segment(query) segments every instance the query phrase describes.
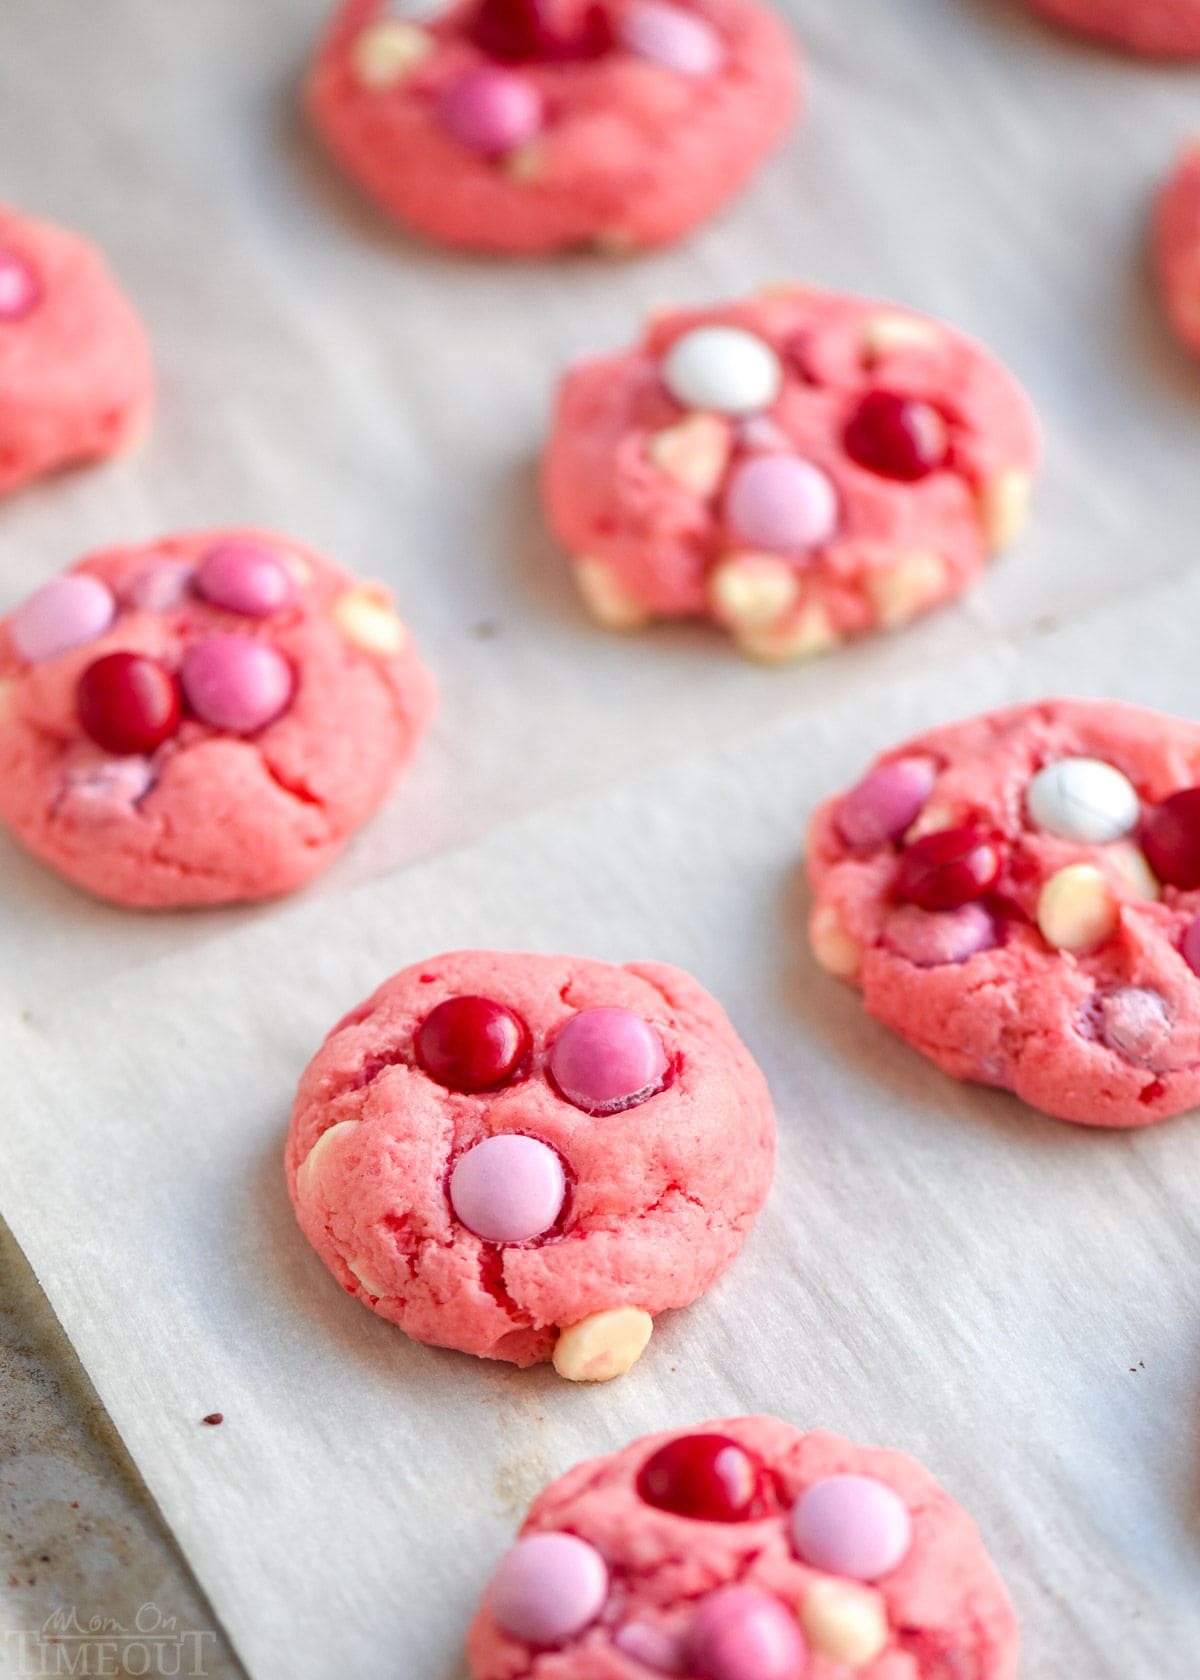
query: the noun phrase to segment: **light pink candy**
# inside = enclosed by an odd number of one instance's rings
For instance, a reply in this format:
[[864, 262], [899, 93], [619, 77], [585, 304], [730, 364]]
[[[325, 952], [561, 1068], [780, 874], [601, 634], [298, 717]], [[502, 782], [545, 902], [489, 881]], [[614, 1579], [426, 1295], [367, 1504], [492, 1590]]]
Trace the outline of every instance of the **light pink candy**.
[[440, 110], [443, 120], [455, 137], [471, 148], [490, 155], [506, 152], [533, 138], [541, 130], [544, 120], [544, 106], [539, 90], [528, 78], [516, 72], [494, 67], [482, 67], [468, 72], [448, 87], [442, 95]]
[[800, 1559], [814, 1568], [860, 1581], [874, 1581], [892, 1572], [902, 1562], [912, 1545], [912, 1521], [906, 1505], [892, 1489], [872, 1477], [848, 1474], [826, 1478], [813, 1484], [798, 1498], [791, 1515], [792, 1540]]
[[215, 606], [255, 619], [265, 618], [291, 603], [298, 593], [296, 581], [277, 553], [266, 545], [252, 540], [237, 540], [220, 544], [202, 557], [196, 569], [195, 586], [199, 594]]
[[687, 1632], [688, 1669], [700, 1680], [798, 1680], [807, 1667], [807, 1646], [794, 1613], [776, 1598], [749, 1586], [732, 1586], [718, 1590], [700, 1602]]
[[109, 815], [128, 815], [154, 784], [156, 777], [152, 762], [144, 756], [131, 755], [79, 766], [67, 772], [65, 794], [81, 809], [98, 818]]
[[500, 1134], [482, 1141], [460, 1157], [451, 1174], [449, 1192], [452, 1206], [459, 1221], [486, 1242], [517, 1243], [533, 1239], [552, 1227], [560, 1215], [566, 1192], [565, 1174], [558, 1154], [538, 1140], [520, 1134]]
[[169, 611], [179, 606], [189, 595], [195, 567], [191, 561], [180, 559], [160, 561], [135, 576], [126, 592], [130, 605], [140, 610], [159, 612]]
[[746, 461], [735, 470], [726, 493], [724, 512], [730, 530], [743, 544], [772, 552], [795, 554], [826, 544], [836, 532], [838, 520], [837, 495], [827, 474], [810, 462], [789, 454], [763, 454]]
[[993, 918], [984, 906], [975, 901], [953, 910], [930, 912], [913, 905], [898, 906], [888, 917], [884, 932], [886, 944], [895, 953], [917, 966], [928, 967], [964, 962], [973, 955], [992, 948], [996, 942], [996, 930]]
[[12, 616], [9, 626], [13, 644], [18, 654], [29, 663], [40, 663], [93, 641], [109, 629], [116, 613], [113, 594], [103, 582], [87, 574], [69, 573], [54, 579], [29, 598]]
[[934, 785], [936, 768], [932, 761], [924, 758], [906, 758], [891, 761], [872, 771], [842, 798], [833, 821], [843, 841], [854, 848], [866, 850], [888, 843], [903, 834], [917, 818]]
[[657, 1673], [674, 1676], [684, 1673], [684, 1653], [680, 1639], [662, 1628], [646, 1622], [629, 1622], [618, 1628], [613, 1637], [613, 1645], [624, 1655]]
[[547, 1064], [556, 1085], [569, 1102], [591, 1114], [613, 1112], [652, 1092], [660, 1083], [667, 1069], [667, 1056], [658, 1034], [645, 1020], [628, 1009], [607, 1007], [583, 1011], [570, 1018], [555, 1036]]
[[1121, 986], [1097, 995], [1095, 1002], [1101, 1037], [1108, 1046], [1132, 1063], [1153, 1066], [1163, 1058], [1169, 1046], [1171, 1021], [1166, 1001], [1159, 992], [1147, 987]]
[[546, 1531], [518, 1540], [501, 1561], [488, 1588], [488, 1603], [498, 1624], [506, 1633], [531, 1645], [545, 1647], [561, 1644], [584, 1630], [600, 1615], [608, 1596], [609, 1576], [606, 1564], [597, 1549], [574, 1535]]
[[273, 721], [289, 706], [294, 690], [294, 675], [288, 661], [274, 648], [247, 635], [235, 634], [214, 635], [195, 645], [184, 655], [180, 677], [185, 697], [194, 714], [212, 726], [240, 734], [252, 733]]
[[621, 40], [625, 47], [638, 56], [683, 76], [698, 77], [713, 74], [721, 67], [725, 55], [720, 37], [705, 20], [679, 6], [660, 0], [639, 0], [627, 13], [621, 26]]
[[27, 316], [41, 299], [42, 289], [36, 273], [27, 260], [10, 250], [0, 248], [0, 323], [15, 322]]

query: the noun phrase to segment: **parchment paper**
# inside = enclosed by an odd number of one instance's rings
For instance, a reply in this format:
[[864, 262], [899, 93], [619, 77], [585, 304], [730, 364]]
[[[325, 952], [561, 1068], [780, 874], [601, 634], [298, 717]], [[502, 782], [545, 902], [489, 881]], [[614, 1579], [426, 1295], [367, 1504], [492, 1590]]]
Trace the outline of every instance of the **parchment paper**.
[[[312, 0], [172, 6], [6, 0], [0, 20], [0, 192], [82, 228], [107, 246], [149, 322], [163, 373], [161, 415], [140, 457], [21, 495], [0, 518], [0, 596], [9, 601], [87, 547], [174, 527], [249, 518], [290, 528], [393, 584], [445, 692], [437, 735], [393, 806], [319, 886], [293, 905], [217, 915], [142, 918], [92, 905], [5, 845], [0, 850], [3, 986], [0, 1204], [255, 1680], [375, 1673], [450, 1680], [470, 1606], [526, 1501], [551, 1474], [648, 1428], [756, 1407], [917, 1452], [975, 1512], [1020, 1605], [1030, 1678], [1194, 1680], [1200, 1648], [1198, 1125], [1189, 1119], [1137, 1136], [1101, 1136], [1042, 1120], [1000, 1095], [956, 1087], [864, 1019], [853, 996], [816, 973], [803, 949], [798, 849], [811, 805], [900, 733], [1023, 694], [1106, 691], [1195, 714], [1200, 387], [1158, 323], [1140, 253], [1145, 194], [1194, 114], [1198, 77], [1128, 65], [1050, 35], [1001, 0], [846, 0], [791, 5], [813, 62], [810, 121], [737, 209], [681, 250], [639, 263], [502, 266], [439, 256], [384, 229], [317, 159], [293, 117], [294, 79], [323, 9]], [[721, 996], [769, 1074], [781, 1118], [780, 1178], [768, 1210], [729, 1279], [692, 1311], [661, 1323], [644, 1364], [625, 1382], [594, 1393], [415, 1347], [344, 1297], [298, 1236], [278, 1162], [294, 1079], [330, 1021], [400, 963], [461, 942], [679, 961]], [[1048, 425], [1048, 471], [1032, 535], [967, 601], [908, 633], [797, 672], [755, 671], [701, 631], [623, 642], [590, 630], [534, 513], [529, 472], [556, 369], [568, 354], [626, 339], [635, 314], [662, 297], [706, 298], [794, 272], [939, 311], [992, 342], [1032, 387]]]

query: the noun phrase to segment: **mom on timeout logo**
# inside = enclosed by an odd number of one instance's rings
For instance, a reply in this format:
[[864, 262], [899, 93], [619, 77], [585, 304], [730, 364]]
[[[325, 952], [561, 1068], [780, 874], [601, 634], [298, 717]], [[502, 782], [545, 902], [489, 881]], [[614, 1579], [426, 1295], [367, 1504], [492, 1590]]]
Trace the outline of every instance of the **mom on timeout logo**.
[[36, 1676], [139, 1677], [203, 1677], [208, 1673], [205, 1661], [209, 1641], [215, 1643], [215, 1631], [182, 1628], [176, 1619], [149, 1602], [137, 1611], [131, 1627], [99, 1614], [82, 1617], [75, 1606], [53, 1611], [38, 1630], [7, 1630], [3, 1637], [9, 1666], [2, 1671], [16, 1680]]

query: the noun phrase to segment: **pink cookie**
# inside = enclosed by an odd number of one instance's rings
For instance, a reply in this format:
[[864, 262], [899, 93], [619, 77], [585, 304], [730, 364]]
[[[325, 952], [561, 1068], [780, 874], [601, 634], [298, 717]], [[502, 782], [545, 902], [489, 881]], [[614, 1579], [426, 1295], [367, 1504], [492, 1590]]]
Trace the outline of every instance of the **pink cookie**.
[[75, 883], [122, 905], [165, 908], [260, 898], [291, 890], [322, 870], [386, 797], [432, 718], [434, 686], [381, 585], [358, 583], [331, 562], [284, 537], [238, 529], [192, 534], [91, 555], [36, 593], [0, 625], [0, 817], [27, 847]]
[[1154, 252], [1160, 290], [1171, 323], [1180, 339], [1191, 349], [1200, 354], [1200, 141], [1194, 141], [1184, 148], [1159, 196], [1154, 217]]
[[467, 1639], [472, 1680], [648, 1680], [655, 1675], [687, 1676], [691, 1680], [964, 1680], [1015, 1680], [1019, 1639], [1013, 1610], [973, 1522], [920, 1465], [899, 1453], [856, 1446], [826, 1431], [803, 1432], [772, 1417], [760, 1416], [718, 1421], [638, 1440], [616, 1454], [579, 1464], [541, 1493], [491, 1581]]
[[1200, 1104], [1200, 726], [1119, 703], [1049, 700], [938, 729], [883, 756], [852, 792], [822, 804], [812, 826], [808, 868], [816, 893], [810, 931], [813, 949], [825, 969], [860, 986], [868, 1010], [952, 1076], [1008, 1089], [1048, 1114], [1091, 1125], [1138, 1127]]
[[1183, 58], [1200, 57], [1200, 0], [1030, 0], [1035, 8], [1054, 21], [1079, 33], [1099, 39], [1110, 45], [1138, 55]]
[[344, 0], [321, 46], [308, 83], [308, 104], [317, 129], [350, 174], [397, 219], [446, 244], [509, 254], [537, 254], [586, 245], [620, 253], [676, 240], [734, 196], [785, 132], [796, 110], [799, 80], [796, 47], [776, 15], [758, 0], [466, 0], [446, 6], [425, 0], [390, 7], [385, 0]]
[[723, 307], [657, 315], [634, 350], [581, 363], [564, 377], [543, 466], [543, 496], [548, 520], [571, 556], [584, 599], [598, 621], [614, 629], [640, 628], [657, 618], [702, 615], [726, 628], [744, 653], [772, 661], [815, 655], [870, 630], [896, 628], [975, 582], [988, 556], [1015, 540], [1022, 526], [1039, 449], [1037, 423], [1023, 392], [991, 355], [949, 327], [889, 306], [794, 286]]
[[149, 419], [153, 382], [150, 354], [142, 328], [97, 251], [74, 234], [47, 223], [36, 222], [0, 204], [0, 495], [57, 468], [119, 453], [135, 443]]
[[470, 951], [444, 955], [400, 971], [334, 1029], [300, 1081], [287, 1150], [288, 1183], [303, 1230], [344, 1288], [418, 1340], [524, 1366], [551, 1359], [561, 1375], [579, 1381], [603, 1381], [627, 1371], [650, 1339], [652, 1315], [691, 1303], [721, 1275], [740, 1248], [768, 1190], [773, 1168], [774, 1118], [765, 1081], [717, 1004], [687, 975], [660, 964], [611, 965], [581, 958]]

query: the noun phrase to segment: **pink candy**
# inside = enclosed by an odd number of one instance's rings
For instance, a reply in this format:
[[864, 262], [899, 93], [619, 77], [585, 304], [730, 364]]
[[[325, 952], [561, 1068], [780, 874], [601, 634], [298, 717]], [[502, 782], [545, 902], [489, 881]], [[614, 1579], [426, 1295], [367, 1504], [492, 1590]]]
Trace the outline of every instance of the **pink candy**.
[[807, 1647], [796, 1618], [779, 1599], [750, 1587], [732, 1586], [718, 1590], [701, 1601], [693, 1617], [687, 1636], [688, 1671], [702, 1680], [798, 1680], [807, 1667]]
[[36, 307], [42, 296], [42, 289], [36, 273], [26, 259], [7, 249], [0, 249], [0, 324], [18, 321], [26, 316]]
[[1131, 1063], [1152, 1067], [1165, 1059], [1169, 1051], [1171, 1022], [1166, 1002], [1160, 993], [1150, 988], [1134, 986], [1122, 986], [1096, 994], [1091, 1006], [1099, 1034], [1105, 1044]]
[[178, 559], [160, 561], [138, 573], [126, 591], [129, 604], [139, 610], [165, 612], [178, 607], [189, 595], [195, 568], [190, 561]]
[[84, 573], [69, 573], [54, 579], [29, 598], [12, 616], [9, 627], [13, 644], [18, 654], [29, 663], [40, 663], [93, 641], [109, 629], [115, 615], [115, 602], [111, 591], [98, 579]]
[[483, 67], [468, 72], [446, 89], [441, 100], [441, 117], [456, 138], [471, 148], [492, 156], [506, 152], [533, 138], [543, 127], [544, 107], [540, 92], [528, 78], [516, 72], [494, 67]]
[[814, 1568], [860, 1581], [875, 1581], [897, 1568], [912, 1545], [912, 1521], [906, 1505], [893, 1490], [874, 1478], [845, 1473], [813, 1483], [798, 1499], [791, 1514], [792, 1539], [799, 1558]]
[[617, 1629], [613, 1637], [613, 1644], [622, 1654], [654, 1672], [672, 1676], [684, 1673], [684, 1654], [680, 1640], [664, 1629], [648, 1622], [629, 1622]]
[[195, 573], [195, 586], [199, 594], [215, 606], [255, 619], [265, 618], [291, 603], [297, 595], [296, 581], [276, 552], [264, 544], [248, 540], [237, 540], [218, 545], [200, 560]]
[[936, 769], [932, 761], [922, 758], [908, 758], [890, 761], [872, 771], [842, 798], [833, 821], [842, 839], [850, 847], [865, 850], [889, 843], [903, 834], [917, 818], [934, 785]]
[[658, 0], [639, 0], [627, 13], [621, 25], [621, 44], [638, 56], [683, 76], [698, 77], [713, 74], [720, 68], [725, 56], [721, 39], [706, 21], [681, 7]]
[[828, 542], [836, 531], [838, 520], [837, 496], [829, 477], [812, 463], [791, 455], [771, 454], [751, 458], [735, 470], [726, 495], [724, 512], [727, 524], [740, 541], [754, 548], [786, 554], [798, 554]]
[[917, 966], [928, 967], [963, 962], [975, 954], [992, 948], [996, 942], [996, 931], [993, 917], [977, 900], [948, 911], [926, 911], [915, 905], [899, 906], [889, 915], [885, 928], [886, 945], [895, 953]]
[[569, 1019], [556, 1036], [548, 1058], [549, 1071], [561, 1094], [576, 1107], [593, 1114], [611, 1113], [644, 1099], [660, 1086], [667, 1069], [667, 1056], [660, 1037], [646, 1021], [628, 1009], [607, 1007], [583, 1011]]
[[488, 1589], [488, 1601], [496, 1621], [506, 1633], [533, 1646], [556, 1646], [579, 1634], [598, 1617], [606, 1602], [609, 1586], [608, 1568], [599, 1552], [587, 1542], [567, 1533], [539, 1532], [518, 1541], [502, 1559]]
[[563, 1165], [554, 1150], [537, 1140], [520, 1134], [500, 1134], [482, 1141], [460, 1157], [451, 1174], [449, 1189], [451, 1203], [458, 1220], [482, 1240], [499, 1243], [518, 1243], [531, 1240], [551, 1228], [559, 1217], [567, 1190]]
[[242, 735], [259, 730], [279, 716], [288, 706], [294, 693], [294, 678], [291, 666], [274, 648], [245, 634], [214, 635], [192, 647], [185, 655], [179, 675], [187, 702], [197, 716], [214, 727]]

